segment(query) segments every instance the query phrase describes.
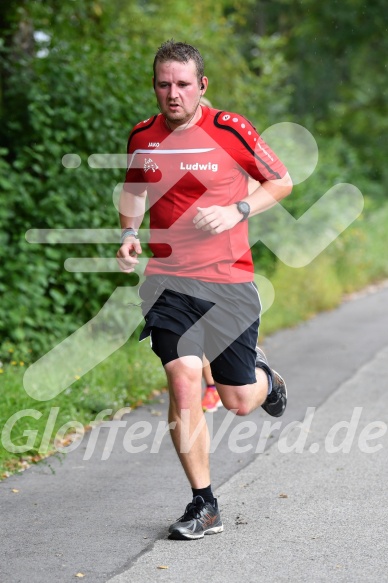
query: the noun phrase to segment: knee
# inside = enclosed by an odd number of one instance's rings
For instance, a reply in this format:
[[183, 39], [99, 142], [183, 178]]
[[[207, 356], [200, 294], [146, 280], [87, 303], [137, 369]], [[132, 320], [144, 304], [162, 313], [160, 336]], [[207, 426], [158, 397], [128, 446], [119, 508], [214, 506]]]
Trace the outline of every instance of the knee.
[[252, 411], [252, 408], [247, 406], [246, 404], [241, 404], [237, 409], [235, 413], [238, 416], [245, 416], [249, 415]]
[[166, 366], [170, 396], [170, 407], [177, 411], [184, 409], [192, 409], [201, 404], [201, 372], [198, 372], [195, 368], [185, 367], [170, 367]]
[[174, 379], [174, 381], [169, 383], [170, 395], [170, 404], [175, 410], [190, 409], [193, 403], [192, 392], [192, 385], [187, 378], [178, 378], [180, 377]]
[[245, 416], [249, 415], [252, 411], [253, 409], [245, 404], [243, 404], [237, 409], [236, 414], [236, 415], [241, 416]]
[[241, 399], [235, 398], [234, 399], [230, 399], [225, 403], [223, 400], [224, 407], [228, 410], [232, 411], [238, 416], [244, 416], [249, 415], [252, 411], [252, 407], [250, 407], [248, 403]]

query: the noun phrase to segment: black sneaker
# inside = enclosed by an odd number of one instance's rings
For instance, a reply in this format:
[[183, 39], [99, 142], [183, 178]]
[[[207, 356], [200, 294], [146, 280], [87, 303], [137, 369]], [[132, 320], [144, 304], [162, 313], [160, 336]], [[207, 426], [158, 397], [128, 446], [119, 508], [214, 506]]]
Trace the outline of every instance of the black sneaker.
[[268, 396], [262, 407], [269, 415], [276, 417], [282, 416], [286, 408], [287, 402], [287, 391], [285, 381], [276, 371], [271, 369], [264, 353], [257, 345], [256, 347], [256, 367], [261, 368], [266, 372], [270, 374], [272, 381], [272, 391]]
[[200, 496], [196, 496], [191, 503], [187, 505], [184, 515], [176, 522], [169, 527], [169, 539], [178, 540], [190, 540], [202, 538], [206, 535], [219, 533], [223, 531], [223, 526], [218, 508], [217, 500], [215, 498], [214, 505], [206, 501]]

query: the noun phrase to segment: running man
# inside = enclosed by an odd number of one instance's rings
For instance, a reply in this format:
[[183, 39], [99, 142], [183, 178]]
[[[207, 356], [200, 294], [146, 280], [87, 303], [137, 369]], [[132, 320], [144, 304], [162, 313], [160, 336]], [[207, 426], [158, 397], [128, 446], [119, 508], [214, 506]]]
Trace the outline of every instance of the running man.
[[[150, 248], [153, 254], [146, 268], [146, 280], [140, 288], [145, 325], [140, 338], [151, 337], [152, 350], [160, 357], [166, 373], [170, 396], [169, 416], [172, 440], [192, 490], [192, 499], [181, 518], [169, 527], [169, 538], [190, 540], [223, 531], [223, 527], [217, 501], [212, 492], [209, 463], [209, 435], [201, 403], [202, 355], [208, 358], [217, 390], [225, 407], [239, 415], [247, 415], [259, 406], [272, 416], [281, 416], [286, 408], [287, 396], [285, 381], [269, 365], [264, 353], [257, 346], [261, 307], [258, 292], [253, 280], [253, 266], [248, 237], [248, 219], [270, 208], [292, 191], [292, 183], [287, 170], [248, 120], [239, 114], [201, 106], [200, 101], [208, 86], [202, 57], [197, 49], [188, 44], [171, 40], [164, 43], [155, 54], [153, 83], [160, 113], [136, 125], [130, 134], [128, 142], [128, 167], [125, 184], [120, 199], [121, 245], [116, 255], [123, 273], [132, 273], [139, 262], [138, 257], [142, 252], [138, 231], [143, 221], [148, 196], [150, 219]], [[248, 176], [259, 182], [257, 188], [248, 195]]]

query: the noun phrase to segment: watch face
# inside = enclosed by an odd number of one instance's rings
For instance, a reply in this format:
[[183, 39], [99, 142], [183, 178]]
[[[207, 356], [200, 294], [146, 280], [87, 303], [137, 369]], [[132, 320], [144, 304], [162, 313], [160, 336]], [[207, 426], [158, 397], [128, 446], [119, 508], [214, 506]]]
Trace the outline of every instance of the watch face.
[[242, 220], [244, 220], [248, 218], [250, 211], [250, 206], [247, 202], [243, 201], [241, 201], [237, 203], [237, 207], [239, 211], [243, 216]]
[[248, 203], [243, 201], [242, 201], [238, 203], [238, 207], [239, 211], [243, 214], [249, 213], [250, 211], [250, 207]]

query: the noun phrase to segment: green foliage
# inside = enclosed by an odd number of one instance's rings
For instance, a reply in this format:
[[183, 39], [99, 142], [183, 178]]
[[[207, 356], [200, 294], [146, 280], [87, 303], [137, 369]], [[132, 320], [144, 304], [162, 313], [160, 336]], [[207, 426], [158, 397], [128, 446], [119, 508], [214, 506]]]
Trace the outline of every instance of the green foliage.
[[320, 133], [330, 138], [341, 134], [347, 144], [357, 149], [360, 167], [357, 178], [372, 182], [378, 182], [386, 187], [380, 189], [380, 197], [386, 197], [385, 191], [388, 181], [386, 161], [387, 151], [386, 135], [388, 112], [386, 60], [382, 56], [387, 54], [388, 46], [386, 6], [383, 0], [368, 3], [363, 0], [352, 0], [320, 2], [313, 0], [282, 0], [275, 2], [253, 2], [255, 7], [262, 12], [262, 18], [265, 22], [265, 34], [281, 33], [287, 40], [284, 46], [284, 56], [290, 67], [290, 79], [294, 88], [291, 110], [300, 120], [314, 119]]
[[[88, 155], [95, 152], [125, 152], [127, 134], [140, 115], [138, 100], [133, 98], [133, 84], [146, 97], [146, 80], [138, 81], [143, 64], [140, 54], [131, 55], [131, 77], [123, 74], [130, 55], [122, 53], [116, 39], [106, 36], [104, 44], [89, 22], [90, 30], [86, 30], [82, 12], [89, 4], [80, 2], [77, 6], [81, 12], [74, 15], [68, 6], [57, 12], [39, 4], [35, 27], [50, 35], [49, 52], [39, 55], [40, 47], [34, 56], [21, 59], [15, 67], [9, 67], [3, 107], [4, 113], [2, 138], [10, 147], [0, 150], [0, 184], [4, 192], [0, 202], [1, 262], [1, 281], [0, 334], [18, 345], [24, 345], [40, 351], [66, 336], [97, 312], [118, 284], [128, 283], [128, 279], [120, 275], [69, 274], [62, 265], [68, 256], [114, 256], [116, 248], [90, 245], [64, 246], [38, 246], [28, 244], [25, 239], [26, 230], [36, 228], [117, 228], [118, 218], [112, 202], [112, 190], [123, 177], [122, 171], [91, 170], [87, 164]], [[81, 167], [73, 169], [64, 168], [61, 161], [66, 153], [74, 153], [81, 157]], [[86, 43], [80, 52], [80, 37], [86, 34]], [[21, 99], [26, 103], [26, 110], [19, 111]], [[67, 19], [71, 14], [74, 18], [71, 26]]]
[[263, 322], [261, 331], [263, 335], [271, 333], [281, 328], [294, 326], [321, 311], [333, 308], [340, 302], [342, 291], [335, 270], [329, 259], [323, 255], [306, 267], [297, 269], [289, 267], [279, 262], [276, 266], [275, 272], [270, 278], [275, 290], [275, 302], [263, 317]]
[[369, 214], [369, 216], [362, 215], [316, 259], [306, 267], [295, 269], [278, 262], [268, 276], [275, 290], [275, 299], [273, 305], [263, 316], [260, 333], [265, 336], [285, 327], [294, 326], [322, 311], [334, 308], [342, 301], [344, 295], [361, 289], [371, 282], [378, 282], [388, 277], [388, 264], [386, 255], [387, 241], [388, 205], [384, 204], [378, 211]]
[[351, 292], [361, 288], [371, 282], [375, 282], [388, 277], [387, 245], [388, 241], [387, 229], [388, 221], [388, 205], [380, 205], [379, 211], [370, 212], [367, 216], [362, 214], [351, 228], [346, 231], [336, 242], [335, 246], [329, 250], [332, 262], [335, 262], [337, 275], [342, 287], [345, 292]]

